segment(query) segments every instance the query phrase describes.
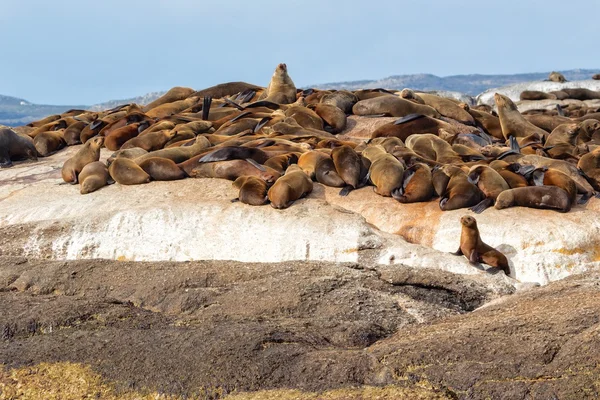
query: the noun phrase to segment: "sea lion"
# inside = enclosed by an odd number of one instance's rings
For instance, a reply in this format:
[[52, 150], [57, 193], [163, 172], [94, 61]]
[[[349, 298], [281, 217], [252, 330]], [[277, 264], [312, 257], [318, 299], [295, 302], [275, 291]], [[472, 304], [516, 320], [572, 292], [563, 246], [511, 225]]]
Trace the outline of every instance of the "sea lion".
[[555, 210], [561, 212], [567, 212], [571, 206], [569, 196], [565, 190], [556, 186], [529, 186], [505, 190], [496, 198], [495, 209], [502, 209], [517, 206]]
[[541, 142], [541, 140], [548, 134], [544, 130], [539, 128], [526, 120], [521, 114], [512, 100], [506, 96], [496, 93], [494, 97], [497, 107], [501, 126], [504, 138], [507, 139], [511, 136], [518, 138], [524, 138], [532, 136]]
[[145, 150], [140, 148], [131, 148], [129, 149], [119, 150], [112, 153], [110, 157], [109, 157], [106, 162], [108, 168], [115, 158], [122, 157], [131, 159], [135, 159], [149, 153]]
[[268, 199], [267, 193], [268, 189], [268, 185], [264, 180], [254, 176], [241, 176], [233, 182], [232, 186], [239, 190], [238, 198], [232, 200], [232, 202], [239, 201], [243, 203], [255, 206], [259, 206], [267, 203]]
[[81, 171], [79, 175], [80, 189], [80, 194], [87, 194], [95, 191], [107, 185], [109, 178], [109, 173], [105, 164], [99, 161], [94, 161], [94, 162], [87, 164]]
[[233, 159], [233, 160], [204, 163], [196, 163], [197, 165], [190, 169], [190, 164], [183, 163], [178, 165], [181, 168], [192, 178], [215, 178], [226, 179], [234, 181], [241, 176], [256, 176], [262, 179], [268, 183], [273, 183], [280, 177], [279, 173], [271, 168], [267, 167], [258, 168], [254, 165], [245, 160]]
[[391, 154], [387, 153], [383, 147], [379, 145], [374, 145], [363, 151], [363, 156], [369, 159], [371, 163], [369, 170], [369, 177], [372, 183], [375, 185], [374, 192], [382, 196], [391, 197], [393, 192], [397, 191], [402, 187], [404, 172], [404, 165], [395, 157]]
[[427, 93], [419, 93], [418, 96], [424, 101], [425, 105], [432, 107], [439, 112], [442, 116], [450, 118], [466, 125], [475, 125], [475, 120], [467, 111], [462, 108], [454, 101], [450, 99]]
[[255, 85], [244, 82], [228, 82], [226, 83], [220, 84], [194, 92], [193, 95], [204, 98], [207, 97], [218, 98], [222, 98], [226, 96], [233, 95], [237, 93], [241, 93], [247, 91], [253, 91], [257, 92], [263, 90], [263, 88]]
[[469, 182], [477, 186], [485, 196], [485, 199], [476, 205], [470, 208], [470, 210], [478, 214], [494, 204], [498, 196], [502, 191], [510, 189], [509, 185], [499, 173], [491, 167], [483, 165], [478, 165], [471, 168], [468, 174], [468, 178]]
[[263, 164], [266, 166], [272, 168], [277, 171], [281, 174], [283, 174], [289, 166], [298, 162], [299, 153], [287, 153], [271, 157]]
[[345, 187], [346, 183], [339, 175], [336, 170], [335, 164], [331, 158], [328, 156], [322, 159], [318, 160], [315, 166], [315, 180], [320, 183], [330, 187]]
[[285, 112], [285, 116], [296, 120], [300, 126], [311, 129], [324, 130], [324, 126], [323, 121], [317, 113], [311, 109], [303, 106], [290, 106]]
[[48, 123], [36, 128], [33, 130], [28, 132], [27, 135], [34, 139], [38, 134], [49, 131], [54, 131], [67, 128], [68, 124], [66, 120], [61, 118], [61, 119]]
[[567, 81], [563, 74], [560, 73], [555, 71], [552, 71], [549, 75], [548, 80], [554, 82], [562, 83], [567, 82]]
[[191, 96], [195, 92], [193, 89], [184, 87], [173, 87], [168, 91], [160, 97], [152, 102], [143, 107], [143, 111], [146, 112], [151, 110], [161, 105], [185, 99]]
[[426, 105], [421, 105], [393, 95], [387, 95], [357, 102], [352, 108], [352, 113], [360, 116], [379, 115], [383, 115], [395, 117], [404, 117], [413, 114], [420, 114], [438, 119], [441, 116], [438, 111], [431, 107]]
[[291, 206], [293, 202], [303, 197], [312, 192], [313, 188], [313, 181], [296, 165], [291, 165], [286, 171], [285, 175], [279, 178], [268, 191], [267, 195], [272, 207], [278, 209], [283, 209]]
[[58, 120], [62, 118], [62, 116], [58, 114], [54, 114], [56, 115], [51, 115], [39, 120], [28, 123], [26, 126], [30, 127], [34, 127], [37, 128], [50, 123]]
[[542, 92], [542, 91], [527, 90], [520, 93], [520, 100], [523, 101], [532, 101], [548, 99], [556, 100], [557, 98], [556, 94]]
[[302, 154], [298, 159], [297, 164], [312, 180], [316, 180], [315, 172], [318, 162], [325, 159], [330, 159], [329, 155], [321, 151], [316, 151], [312, 150]]
[[199, 163], [206, 163], [238, 159], [241, 160], [245, 160], [256, 166], [260, 169], [261, 168], [258, 164], [264, 164], [269, 159], [269, 155], [261, 149], [252, 147], [236, 146], [225, 146], [207, 153], [199, 159]]
[[403, 183], [400, 189], [392, 192], [392, 197], [401, 203], [412, 203], [429, 201], [434, 196], [434, 189], [432, 181], [432, 176], [430, 168], [426, 164], [420, 163], [415, 163], [404, 171], [403, 179]]
[[430, 160], [445, 164], [459, 164], [463, 162], [462, 158], [452, 149], [452, 146], [442, 139], [435, 135], [431, 134], [416, 134], [409, 136], [405, 142], [407, 147], [412, 150], [420, 156]]
[[348, 91], [344, 90], [339, 90], [334, 92], [330, 92], [326, 94], [320, 99], [320, 103], [325, 104], [336, 106], [346, 114], [351, 114], [354, 105], [359, 101], [356, 95]]
[[337, 147], [332, 150], [331, 156], [338, 174], [344, 181], [347, 185], [340, 192], [340, 196], [346, 196], [350, 191], [359, 187], [361, 176], [361, 170], [362, 166], [361, 157], [349, 146], [344, 145], [344, 146]]
[[113, 180], [122, 185], [131, 185], [142, 184], [150, 182], [150, 176], [133, 160], [121, 157], [119, 157], [112, 162], [109, 168], [109, 173]]
[[167, 181], [183, 179], [186, 177], [186, 173], [171, 160], [166, 158], [155, 157], [151, 157], [138, 164], [154, 181]]
[[506, 256], [497, 250], [482, 241], [478, 227], [475, 218], [468, 216], [463, 216], [460, 221], [462, 226], [461, 232], [460, 245], [458, 250], [453, 255], [465, 255], [470, 263], [484, 263], [503, 270], [506, 275], [510, 277], [510, 268]]
[[583, 144], [592, 140], [600, 144], [600, 121], [593, 119], [588, 119], [590, 120], [585, 120], [579, 123], [579, 133], [577, 137], [576, 144]]
[[106, 148], [112, 151], [119, 150], [125, 143], [131, 139], [135, 138], [141, 132], [149, 126], [149, 122], [146, 121], [141, 123], [133, 123], [125, 126], [112, 131], [105, 137], [104, 144]]
[[441, 210], [444, 211], [470, 207], [477, 205], [484, 199], [484, 195], [477, 186], [469, 182], [467, 174], [459, 168], [448, 165], [441, 168], [440, 171], [449, 177], [446, 187], [442, 192], [443, 184], [440, 188], [436, 187], [436, 181], [434, 178], [434, 187], [439, 194], [441, 192], [439, 205]]
[[577, 168], [585, 174], [585, 176], [590, 184], [592, 185], [595, 190], [600, 191], [600, 147], [582, 156], [577, 164]]
[[[411, 135], [418, 134], [433, 133], [438, 134], [443, 129], [451, 133], [456, 134], [463, 132], [463, 130], [452, 125], [444, 121], [419, 114], [412, 114], [399, 119], [395, 121], [381, 126], [371, 133], [371, 139], [382, 137], [396, 137], [404, 141]], [[462, 125], [472, 131], [478, 131], [473, 127], [469, 127]]]
[[570, 99], [574, 99], [583, 101], [586, 100], [591, 100], [600, 99], [600, 92], [584, 88], [566, 88], [562, 89], [568, 95]]
[[576, 142], [580, 131], [580, 127], [577, 123], [561, 124], [553, 130], [546, 140], [544, 146], [546, 151], [551, 158], [558, 159], [578, 159], [576, 156]]
[[137, 136], [125, 142], [121, 147], [121, 149], [125, 149], [137, 147], [141, 148], [149, 152], [161, 149], [165, 146], [165, 144], [175, 136], [176, 132], [173, 130], [162, 130], [164, 131], [153, 132], [148, 134]]
[[404, 88], [400, 93], [400, 97], [405, 99], [410, 100], [416, 103], [424, 105], [426, 104], [424, 100], [421, 98], [419, 94], [412, 90], [407, 88]]
[[200, 154], [212, 145], [210, 143], [204, 136], [197, 136], [194, 143], [190, 145], [153, 151], [135, 158], [136, 163], [140, 163], [149, 158], [156, 157], [167, 158], [172, 160], [178, 164], [190, 159]]
[[77, 121], [66, 128], [63, 135], [66, 143], [69, 146], [75, 145], [81, 143], [80, 136], [82, 131], [89, 124], [84, 121]]
[[460, 103], [459, 106], [466, 110], [474, 119], [476, 123], [476, 125], [492, 136], [497, 139], [505, 140], [505, 139], [502, 133], [502, 130], [499, 118], [486, 111], [478, 110], [471, 107], [465, 103]]
[[32, 159], [37, 161], [37, 151], [31, 138], [20, 135], [8, 128], [0, 128], [0, 167], [4, 168], [12, 166], [12, 161], [23, 159]]
[[296, 102], [296, 88], [291, 78], [289, 77], [286, 64], [280, 63], [276, 68], [271, 80], [264, 93], [259, 98], [259, 100], [264, 100], [280, 104], [290, 104]]
[[185, 99], [163, 104], [146, 111], [147, 117], [156, 119], [168, 117], [172, 115], [177, 114], [193, 106], [198, 103], [200, 97], [194, 96]]
[[333, 105], [321, 103], [322, 104], [315, 104], [308, 107], [316, 112], [325, 124], [323, 129], [328, 132], [333, 134], [337, 134], [341, 132], [346, 128], [347, 120], [346, 114], [339, 108]]
[[493, 160], [488, 166], [493, 169], [500, 174], [509, 186], [510, 188], [523, 187], [529, 186], [528, 185], [527, 179], [521, 175], [517, 173], [519, 166], [518, 164], [510, 164], [503, 160]]
[[574, 122], [569, 118], [556, 115], [534, 114], [536, 115], [528, 115], [524, 117], [527, 121], [549, 133], [553, 131], [557, 127], [562, 124]]
[[64, 164], [61, 173], [63, 180], [68, 183], [77, 184], [78, 182], [78, 175], [86, 165], [95, 161], [99, 161], [101, 148], [103, 144], [104, 138], [100, 137], [96, 137], [87, 141], [78, 151], [75, 155], [67, 160]]
[[40, 156], [45, 157], [55, 153], [66, 146], [66, 143], [64, 139], [64, 129], [60, 130], [43, 132], [39, 134], [33, 139], [34, 145], [37, 151]]
[[541, 168], [536, 168], [531, 174], [531, 179], [535, 186], [556, 186], [561, 188], [567, 192], [570, 201], [569, 208], [570, 209], [572, 205], [576, 204], [577, 198], [577, 188], [575, 182], [570, 177], [558, 170], [543, 167]]

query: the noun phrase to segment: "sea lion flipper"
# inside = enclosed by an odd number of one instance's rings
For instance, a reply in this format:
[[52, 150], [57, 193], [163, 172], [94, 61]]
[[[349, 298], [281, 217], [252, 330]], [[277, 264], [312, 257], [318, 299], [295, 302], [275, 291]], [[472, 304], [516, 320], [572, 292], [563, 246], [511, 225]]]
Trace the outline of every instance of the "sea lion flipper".
[[560, 104], [556, 104], [556, 109], [559, 116], [564, 117], [565, 115], [564, 111]]
[[263, 117], [255, 127], [253, 131], [255, 133], [257, 132], [271, 120], [271, 117]]
[[456, 252], [451, 252], [450, 254], [458, 256], [463, 255], [463, 253], [461, 248], [460, 246]]
[[223, 100], [228, 104], [241, 111], [245, 110], [244, 109], [244, 107], [243, 107], [232, 100], [231, 100], [226, 97], [224, 97]]
[[520, 165], [519, 170], [518, 168], [518, 173], [528, 179], [531, 175], [536, 169], [536, 167], [532, 165]]
[[518, 155], [520, 152], [520, 148], [519, 144], [517, 140], [514, 136], [510, 136], [509, 141], [510, 146], [511, 150], [517, 153]]
[[341, 191], [339, 193], [340, 196], [347, 196], [354, 188], [352, 186], [348, 185], [341, 189]]
[[241, 201], [238, 199], [240, 198], [233, 198], [235, 199], [231, 199], [230, 202], [233, 203]]
[[[580, 198], [577, 203], [581, 205], [586, 204], [589, 200], [592, 197], [593, 193], [584, 193]], [[598, 198], [598, 193], [594, 196]]]
[[413, 113], [415, 114], [410, 114], [396, 120], [393, 124], [395, 125], [399, 125], [418, 119], [423, 117], [426, 115], [421, 114]]
[[469, 209], [477, 214], [481, 213], [491, 206], [493, 204], [493, 200], [488, 198], [487, 198], [482, 201], [476, 205], [469, 208]]
[[247, 111], [241, 113], [232, 119], [231, 118], [230, 122], [234, 122], [251, 114], [251, 112]]
[[262, 165], [257, 162], [253, 159], [249, 158], [246, 158], [245, 160], [261, 171], [265, 172], [266, 170], [266, 168]]
[[245, 103], [249, 102], [256, 94], [256, 90], [254, 89], [249, 88], [242, 92], [237, 96], [235, 100], [242, 104]]
[[490, 145], [494, 144], [493, 143], [493, 137], [488, 134], [482, 130], [480, 130], [479, 135], [482, 139], [483, 139]]
[[203, 100], [202, 116], [202, 120], [206, 121], [207, 120], [209, 116], [210, 108], [212, 101], [212, 97], [210, 96], [206, 96]]

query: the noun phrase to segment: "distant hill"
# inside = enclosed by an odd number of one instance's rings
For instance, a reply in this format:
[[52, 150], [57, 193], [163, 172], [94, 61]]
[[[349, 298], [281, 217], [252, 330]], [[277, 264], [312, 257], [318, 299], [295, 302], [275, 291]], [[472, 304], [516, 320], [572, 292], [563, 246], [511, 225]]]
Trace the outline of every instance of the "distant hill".
[[[475, 96], [489, 89], [524, 82], [546, 80], [550, 72], [532, 73], [506, 75], [482, 75], [478, 74], [441, 77], [430, 74], [398, 75], [376, 80], [366, 80], [320, 84], [314, 85], [315, 88], [328, 89], [345, 89], [352, 90], [374, 88], [383, 88], [400, 90], [406, 88], [425, 91], [439, 90], [460, 92], [471, 96]], [[595, 73], [600, 73], [600, 69], [589, 70], [577, 69], [576, 70], [560, 71], [569, 81], [590, 79]]]
[[[343, 89], [354, 90], [364, 88], [375, 88], [379, 87], [399, 90], [405, 88], [427, 91], [444, 91], [459, 92], [471, 96], [475, 96], [489, 89], [525, 82], [542, 81], [547, 78], [550, 72], [508, 75], [482, 75], [478, 74], [441, 77], [430, 74], [398, 75], [376, 80], [366, 80], [320, 84], [309, 86], [324, 89]], [[99, 111], [112, 108], [122, 104], [135, 103], [142, 105], [150, 103], [166, 92], [152, 92], [138, 97], [121, 100], [114, 100], [94, 105], [76, 105], [66, 106], [32, 104], [26, 100], [14, 97], [0, 95], [0, 124], [11, 126], [22, 125], [42, 118], [48, 115], [61, 113], [73, 108]], [[590, 79], [593, 74], [600, 73], [600, 69], [587, 70], [581, 69], [561, 71], [569, 81]]]

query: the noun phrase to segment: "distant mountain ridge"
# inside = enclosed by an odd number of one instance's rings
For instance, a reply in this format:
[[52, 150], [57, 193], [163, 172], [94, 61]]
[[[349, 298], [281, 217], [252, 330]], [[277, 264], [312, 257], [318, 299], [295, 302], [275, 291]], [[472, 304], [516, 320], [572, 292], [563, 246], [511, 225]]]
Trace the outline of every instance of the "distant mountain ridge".
[[[365, 80], [328, 83], [304, 86], [325, 89], [346, 89], [351, 90], [383, 87], [381, 88], [400, 90], [404, 88], [426, 91], [446, 91], [459, 92], [471, 96], [475, 96], [489, 89], [525, 82], [546, 80], [550, 72], [504, 75], [485, 75], [477, 74], [440, 77], [432, 74], [396, 75], [376, 80]], [[31, 103], [24, 99], [8, 96], [0, 95], [0, 124], [11, 126], [23, 125], [42, 118], [48, 115], [61, 113], [71, 109], [85, 109], [97, 111], [113, 108], [122, 104], [134, 103], [142, 105], [148, 104], [163, 95], [166, 91], [159, 91], [128, 99], [110, 101], [93, 105], [40, 105]], [[573, 70], [559, 71], [570, 81], [591, 79], [592, 75], [600, 73], [600, 69], [575, 69]]]

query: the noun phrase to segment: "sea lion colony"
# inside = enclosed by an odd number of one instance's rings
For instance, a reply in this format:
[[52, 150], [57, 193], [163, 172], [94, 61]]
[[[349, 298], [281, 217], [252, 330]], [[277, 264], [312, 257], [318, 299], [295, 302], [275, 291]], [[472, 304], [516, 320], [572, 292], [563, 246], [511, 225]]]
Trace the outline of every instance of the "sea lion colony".
[[[15, 130], [0, 130], [0, 164], [9, 167], [13, 160], [51, 155], [68, 145], [83, 144], [77, 154], [63, 164], [63, 181], [80, 185], [80, 193], [90, 193], [114, 181], [120, 184], [141, 184], [156, 180], [174, 180], [189, 177], [230, 179], [239, 191], [238, 201], [254, 205], [270, 204], [276, 208], [285, 208], [312, 191], [314, 181], [341, 189], [340, 196], [367, 185], [373, 185], [375, 193], [406, 203], [430, 201], [437, 196], [441, 210], [469, 208], [478, 214], [494, 204], [498, 208], [522, 206], [568, 211], [576, 201], [585, 202], [600, 189], [600, 110], [569, 107], [549, 111], [532, 111], [522, 114], [508, 97], [496, 93], [497, 113], [485, 106], [470, 106], [452, 99], [406, 89], [399, 92], [377, 89], [351, 91], [339, 90], [296, 89], [285, 64], [279, 64], [266, 88], [240, 82], [228, 83], [199, 91], [177, 86], [147, 106], [129, 104], [101, 112], [74, 110], [51, 116]], [[345, 130], [348, 114], [371, 117], [390, 116], [399, 118], [374, 130], [368, 141], [340, 140], [335, 136]], [[559, 93], [524, 93], [523, 98], [600, 98], [600, 93], [582, 89], [565, 89]], [[102, 146], [114, 152], [105, 165], [98, 162]]]

